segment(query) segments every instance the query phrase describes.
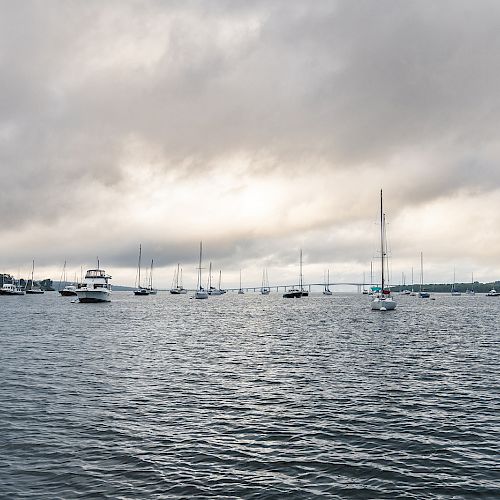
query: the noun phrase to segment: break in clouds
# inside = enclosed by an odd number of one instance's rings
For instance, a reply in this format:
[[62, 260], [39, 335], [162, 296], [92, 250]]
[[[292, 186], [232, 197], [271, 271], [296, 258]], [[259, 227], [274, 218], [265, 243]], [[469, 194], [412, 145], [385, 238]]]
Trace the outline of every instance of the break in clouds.
[[168, 284], [172, 265], [180, 260], [193, 268], [199, 239], [204, 239], [208, 258], [225, 268], [230, 281], [242, 266], [256, 282], [264, 264], [285, 278], [296, 274], [299, 247], [303, 247], [311, 278], [320, 279], [327, 266], [346, 279], [358, 279], [376, 254], [378, 191], [384, 187], [394, 270], [408, 272], [422, 250], [426, 253], [429, 279], [449, 280], [455, 264], [460, 280], [466, 281], [473, 269], [480, 280], [498, 279], [500, 174], [498, 130], [500, 95], [500, 4], [495, 1], [166, 1], [2, 1], [0, 22], [0, 219], [4, 244], [0, 250], [1, 272], [27, 268], [32, 258], [55, 277], [65, 258], [78, 267], [99, 255], [118, 283], [132, 282], [139, 241], [165, 271], [159, 281]]

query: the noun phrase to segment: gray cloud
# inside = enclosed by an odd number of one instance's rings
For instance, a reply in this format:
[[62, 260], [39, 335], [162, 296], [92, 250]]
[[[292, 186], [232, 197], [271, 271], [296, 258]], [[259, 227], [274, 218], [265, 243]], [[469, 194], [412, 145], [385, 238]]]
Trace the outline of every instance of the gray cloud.
[[[171, 263], [182, 259], [201, 237], [209, 240], [214, 231], [213, 255], [224, 263], [272, 255], [277, 262], [293, 262], [295, 251], [282, 250], [288, 245], [309, 245], [312, 260], [331, 257], [316, 244], [336, 234], [334, 259], [362, 261], [364, 244], [372, 237], [360, 231], [349, 237], [349, 224], [369, 226], [380, 184], [388, 190], [394, 218], [409, 209], [463, 197], [479, 199], [500, 190], [498, 139], [500, 68], [498, 64], [500, 7], [495, 1], [378, 1], [320, 1], [311, 3], [283, 1], [172, 2], [112, 1], [0, 2], [2, 14], [0, 21], [0, 225], [22, 244], [32, 234], [65, 235], [57, 255], [51, 246], [38, 250], [47, 263], [61, 260], [61, 253], [72, 253], [78, 261], [95, 249], [94, 233], [113, 265], [131, 266], [139, 239]], [[173, 205], [154, 215], [162, 225], [149, 224], [158, 201], [152, 195], [166, 179], [170, 180], [162, 201], [172, 196], [176, 186], [197, 185], [208, 203], [218, 203], [209, 197], [242, 191], [255, 180], [275, 186], [309, 182], [300, 201], [311, 216], [295, 222], [285, 207], [299, 203], [300, 190], [274, 193], [286, 201], [261, 216], [276, 218], [274, 230], [237, 216], [225, 233], [217, 228], [217, 213], [204, 234], [191, 210], [201, 200], [184, 195], [179, 213]], [[241, 183], [215, 189], [216, 179], [227, 168]], [[8, 263], [29, 258], [30, 248], [13, 255], [3, 250], [0, 257]], [[135, 205], [142, 218], [132, 221], [126, 210]], [[129, 180], [133, 171], [137, 190]]]

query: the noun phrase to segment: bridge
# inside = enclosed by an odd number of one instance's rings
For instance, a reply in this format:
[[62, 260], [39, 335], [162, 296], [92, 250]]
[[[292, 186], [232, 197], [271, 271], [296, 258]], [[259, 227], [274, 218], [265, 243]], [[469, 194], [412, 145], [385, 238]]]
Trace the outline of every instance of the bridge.
[[[368, 287], [375, 286], [381, 286], [375, 283], [343, 282], [335, 282], [327, 283], [321, 282], [323, 283], [313, 283], [303, 284], [301, 288], [306, 289], [310, 292], [312, 291], [312, 287], [321, 287], [322, 290], [325, 286], [325, 285], [329, 287], [340, 286], [353, 286], [357, 287], [357, 292], [362, 293], [363, 289]], [[300, 284], [287, 284], [283, 285], [270, 285], [268, 288], [277, 292], [281, 291], [279, 290], [285, 291], [292, 288], [300, 288]], [[244, 292], [260, 292], [263, 286], [256, 286], [246, 287], [242, 286], [241, 288]], [[241, 289], [238, 288], [224, 288], [228, 292], [237, 292]]]

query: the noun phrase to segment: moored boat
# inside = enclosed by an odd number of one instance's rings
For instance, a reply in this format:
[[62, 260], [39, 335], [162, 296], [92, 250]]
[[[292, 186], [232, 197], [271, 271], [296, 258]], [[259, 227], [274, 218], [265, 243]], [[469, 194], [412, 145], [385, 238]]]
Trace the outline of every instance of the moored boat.
[[76, 289], [76, 294], [80, 303], [111, 302], [111, 283], [110, 285], [111, 276], [107, 275], [105, 271], [98, 268], [99, 269], [91, 269], [86, 272], [84, 281], [80, 287]]
[[371, 309], [374, 310], [383, 311], [394, 310], [396, 307], [396, 302], [391, 295], [391, 291], [390, 288], [386, 287], [385, 268], [387, 264], [387, 260], [388, 256], [386, 238], [386, 226], [385, 215], [383, 211], [383, 193], [381, 189], [380, 194], [380, 233], [381, 255], [381, 285], [380, 290], [373, 298], [371, 304]]
[[13, 283], [4, 283], [0, 289], [0, 295], [6, 295], [10, 296], [19, 295], [24, 295], [25, 293], [23, 289], [21, 288], [13, 281]]
[[199, 261], [198, 274], [198, 278], [197, 289], [195, 293], [195, 298], [198, 299], [208, 299], [209, 295], [207, 291], [203, 288], [202, 283], [202, 278], [201, 274], [202, 268], [202, 242], [200, 241]]

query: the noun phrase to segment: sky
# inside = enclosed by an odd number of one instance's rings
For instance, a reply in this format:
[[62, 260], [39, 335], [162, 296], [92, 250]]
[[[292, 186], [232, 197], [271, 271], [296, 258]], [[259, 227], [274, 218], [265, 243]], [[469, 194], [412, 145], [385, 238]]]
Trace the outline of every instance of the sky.
[[299, 248], [304, 252], [304, 280], [319, 282], [328, 268], [333, 281], [361, 281], [373, 262], [377, 269], [379, 191], [383, 188], [393, 284], [419, 270], [420, 251], [424, 252], [426, 282], [452, 282], [454, 268], [458, 282], [500, 279], [500, 3], [495, 0], [376, 0], [256, 1], [232, 0], [175, 1], [115, 0], [0, 0], [0, 229], [0, 271], [27, 276], [34, 257], [38, 276], [58, 279], [65, 259], [70, 273], [95, 266], [96, 256], [117, 284], [134, 284], [139, 244], [143, 246], [143, 262], [154, 258], [156, 285], [168, 288], [177, 262], [183, 266], [186, 286], [195, 280], [199, 240], [204, 242], [204, 268], [212, 260], [214, 270], [223, 269], [223, 286], [237, 286], [240, 268], [246, 285], [260, 284], [263, 267], [268, 268], [270, 283], [289, 283], [297, 280]]

